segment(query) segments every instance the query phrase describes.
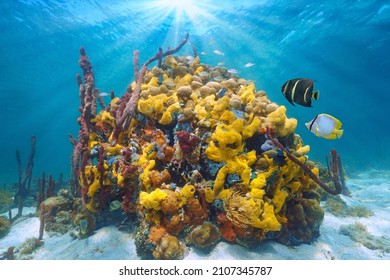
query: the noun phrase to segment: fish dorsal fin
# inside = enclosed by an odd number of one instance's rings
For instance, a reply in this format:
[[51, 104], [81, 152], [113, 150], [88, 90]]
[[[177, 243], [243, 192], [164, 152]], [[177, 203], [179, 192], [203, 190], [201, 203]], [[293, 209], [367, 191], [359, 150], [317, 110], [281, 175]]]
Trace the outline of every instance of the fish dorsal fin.
[[316, 91], [312, 94], [312, 98], [315, 100], [318, 100], [320, 92], [319, 91], [318, 89], [317, 91]]

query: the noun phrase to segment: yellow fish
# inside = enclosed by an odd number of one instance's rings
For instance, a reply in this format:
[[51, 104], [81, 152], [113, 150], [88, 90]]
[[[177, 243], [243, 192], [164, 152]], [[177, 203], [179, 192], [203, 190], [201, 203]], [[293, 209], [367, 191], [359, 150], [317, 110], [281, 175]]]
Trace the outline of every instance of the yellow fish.
[[343, 134], [343, 129], [341, 129], [342, 125], [341, 121], [330, 115], [326, 114], [318, 114], [314, 119], [309, 122], [305, 124], [306, 126], [314, 135], [328, 139], [336, 139], [340, 138]]

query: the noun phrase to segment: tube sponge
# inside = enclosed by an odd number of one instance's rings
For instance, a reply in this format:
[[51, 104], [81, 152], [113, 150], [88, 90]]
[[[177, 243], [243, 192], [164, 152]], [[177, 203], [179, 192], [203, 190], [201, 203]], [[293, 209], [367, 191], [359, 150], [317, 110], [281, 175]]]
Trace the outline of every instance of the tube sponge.
[[187, 199], [188, 198], [193, 198], [195, 193], [195, 186], [193, 185], [187, 185], [183, 187], [180, 191], [181, 196]]

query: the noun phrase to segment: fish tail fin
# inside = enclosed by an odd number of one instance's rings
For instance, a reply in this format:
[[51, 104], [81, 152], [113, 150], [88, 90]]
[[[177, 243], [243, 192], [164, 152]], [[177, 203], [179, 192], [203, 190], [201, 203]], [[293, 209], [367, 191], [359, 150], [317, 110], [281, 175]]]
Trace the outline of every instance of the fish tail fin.
[[341, 130], [337, 130], [336, 133], [337, 138], [341, 138], [341, 137], [343, 134], [344, 130], [342, 128]]
[[317, 91], [316, 91], [312, 94], [312, 98], [315, 100], [318, 100], [320, 92], [318, 89]]

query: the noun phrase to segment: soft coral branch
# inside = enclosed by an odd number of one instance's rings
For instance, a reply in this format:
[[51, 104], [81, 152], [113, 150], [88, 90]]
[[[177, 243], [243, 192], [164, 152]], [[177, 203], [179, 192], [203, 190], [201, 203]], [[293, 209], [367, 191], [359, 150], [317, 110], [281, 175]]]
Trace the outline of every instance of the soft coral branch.
[[303, 169], [309, 177], [328, 193], [333, 195], [337, 195], [341, 193], [342, 189], [342, 185], [339, 180], [338, 175], [339, 174], [338, 169], [338, 156], [336, 151], [334, 148], [331, 152], [332, 168], [332, 177], [334, 184], [335, 188], [334, 189], [329, 186], [313, 173], [309, 167], [303, 163], [296, 157], [292, 154], [276, 139], [272, 137], [271, 133], [271, 129], [267, 126], [266, 132], [267, 138], [270, 140], [279, 148], [285, 153], [288, 158]]

